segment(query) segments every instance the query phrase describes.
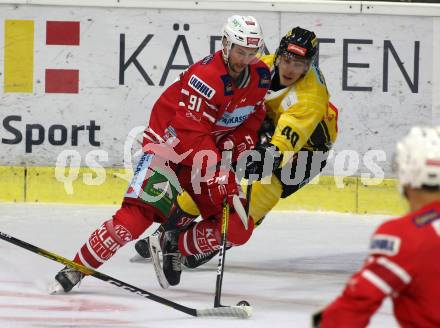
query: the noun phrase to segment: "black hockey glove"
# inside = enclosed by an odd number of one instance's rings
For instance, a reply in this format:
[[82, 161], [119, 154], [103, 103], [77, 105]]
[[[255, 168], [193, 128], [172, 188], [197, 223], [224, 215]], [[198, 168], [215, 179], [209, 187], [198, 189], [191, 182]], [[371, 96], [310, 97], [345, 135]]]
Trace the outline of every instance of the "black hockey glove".
[[312, 328], [320, 328], [321, 324], [322, 316], [322, 310], [312, 314], [311, 323]]
[[[270, 143], [262, 144], [256, 146], [254, 150], [252, 150], [254, 157], [249, 156], [246, 164], [244, 176], [247, 179], [252, 178], [252, 180], [260, 180], [266, 177], [271, 175], [275, 169], [277, 169], [280, 165], [282, 157], [281, 154], [276, 146]], [[259, 160], [251, 159], [257, 157], [256, 152], [261, 156]]]
[[257, 133], [258, 137], [258, 144], [262, 144], [269, 143], [271, 140], [275, 130], [275, 126], [271, 118], [270, 118], [266, 116], [262, 124]]

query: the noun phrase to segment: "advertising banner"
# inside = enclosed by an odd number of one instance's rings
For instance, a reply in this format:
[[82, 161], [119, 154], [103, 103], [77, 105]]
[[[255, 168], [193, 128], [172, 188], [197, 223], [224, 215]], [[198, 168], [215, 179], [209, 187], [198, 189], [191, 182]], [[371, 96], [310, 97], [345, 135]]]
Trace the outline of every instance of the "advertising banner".
[[[151, 107], [163, 90], [175, 80], [188, 66], [220, 48], [220, 31], [227, 17], [237, 12], [225, 11], [130, 8], [66, 7], [0, 5], [0, 165], [52, 166], [70, 160], [83, 166], [125, 167], [133, 161], [132, 155], [140, 148], [141, 133], [147, 123]], [[325, 173], [339, 175], [353, 175], [390, 176], [392, 151], [396, 140], [404, 135], [411, 125], [439, 123], [438, 106], [433, 106], [433, 80], [440, 65], [433, 66], [434, 29], [438, 31], [433, 17], [262, 12], [249, 11], [241, 14], [254, 15], [262, 25], [266, 40], [266, 53], [274, 52], [281, 37], [292, 27], [299, 26], [315, 31], [320, 40], [319, 64], [325, 76], [332, 102], [339, 108], [339, 136]]]

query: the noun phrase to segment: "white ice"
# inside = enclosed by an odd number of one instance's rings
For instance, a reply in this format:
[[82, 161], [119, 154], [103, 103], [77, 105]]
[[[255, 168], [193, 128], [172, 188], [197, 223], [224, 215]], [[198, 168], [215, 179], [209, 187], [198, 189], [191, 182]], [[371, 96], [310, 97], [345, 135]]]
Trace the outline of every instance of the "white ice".
[[[68, 295], [48, 295], [47, 287], [62, 265], [0, 240], [0, 327], [155, 327], [194, 328], [241, 327], [310, 327], [310, 314], [325, 305], [340, 293], [348, 277], [359, 267], [366, 255], [369, 236], [384, 217], [333, 213], [289, 212], [275, 212], [270, 214], [245, 246], [235, 248], [227, 252], [223, 285], [222, 304], [234, 305], [242, 299], [249, 301], [255, 311], [251, 319], [234, 319], [194, 318], [168, 307], [128, 292], [92, 277], [87, 278]], [[23, 204], [0, 204], [0, 230], [22, 240], [71, 259], [93, 230], [112, 215], [117, 207], [105, 206], [82, 206]], [[186, 306], [202, 309], [213, 306], [217, 259], [197, 270], [182, 272], [181, 285], [163, 291], [157, 283], [152, 265], [148, 263], [130, 263], [129, 259], [134, 253], [133, 244], [127, 244], [109, 261], [101, 267], [99, 271]], [[370, 327], [397, 327], [389, 302], [385, 302], [373, 318]]]

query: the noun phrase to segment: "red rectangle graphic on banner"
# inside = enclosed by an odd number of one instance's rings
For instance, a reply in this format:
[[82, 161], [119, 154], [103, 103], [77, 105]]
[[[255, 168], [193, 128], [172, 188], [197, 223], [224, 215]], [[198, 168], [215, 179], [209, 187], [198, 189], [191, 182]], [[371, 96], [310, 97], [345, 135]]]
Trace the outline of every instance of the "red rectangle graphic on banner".
[[46, 69], [45, 74], [45, 93], [78, 93], [79, 87], [79, 70], [69, 69]]
[[46, 45], [80, 45], [80, 22], [70, 21], [46, 21]]

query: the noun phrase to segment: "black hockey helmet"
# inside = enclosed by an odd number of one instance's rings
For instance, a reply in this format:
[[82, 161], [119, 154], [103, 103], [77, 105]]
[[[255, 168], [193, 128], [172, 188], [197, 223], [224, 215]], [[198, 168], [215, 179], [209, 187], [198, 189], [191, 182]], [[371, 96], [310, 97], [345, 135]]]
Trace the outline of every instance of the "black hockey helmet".
[[313, 61], [318, 49], [318, 41], [314, 32], [304, 29], [300, 27], [295, 27], [286, 34], [281, 40], [278, 48], [275, 53], [275, 60], [281, 55], [289, 57], [293, 57], [302, 58]]

